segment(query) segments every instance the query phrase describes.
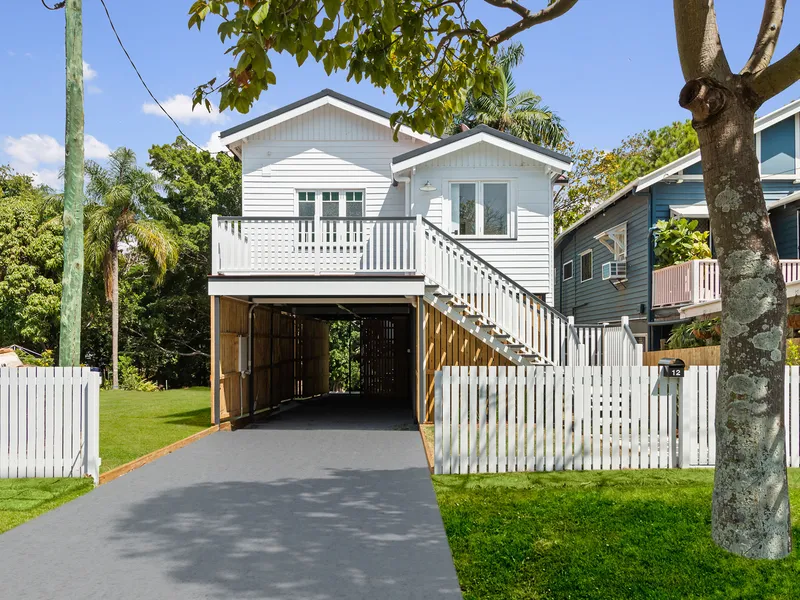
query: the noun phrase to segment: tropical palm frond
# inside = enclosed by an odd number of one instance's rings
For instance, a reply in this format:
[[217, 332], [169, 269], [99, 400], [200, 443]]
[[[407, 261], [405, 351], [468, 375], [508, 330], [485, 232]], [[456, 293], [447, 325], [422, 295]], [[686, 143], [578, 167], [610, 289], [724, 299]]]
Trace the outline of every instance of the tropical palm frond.
[[107, 160], [108, 164], [107, 171], [109, 176], [118, 183], [123, 183], [130, 174], [138, 169], [136, 162], [136, 155], [130, 148], [121, 147], [111, 152]]
[[90, 160], [85, 163], [84, 169], [89, 181], [86, 186], [86, 193], [87, 199], [98, 201], [102, 199], [114, 185], [114, 182], [109, 175], [106, 169], [94, 161]]
[[454, 118], [453, 132], [457, 132], [461, 123], [473, 127], [479, 124], [484, 124], [499, 130], [508, 132], [527, 141], [553, 147], [564, 141], [567, 135], [567, 131], [560, 119], [549, 107], [542, 105], [542, 98], [530, 90], [517, 91], [516, 83], [513, 76], [513, 69], [520, 64], [524, 56], [524, 49], [521, 44], [511, 44], [499, 50], [495, 58], [496, 72], [492, 93], [477, 97], [469, 92], [462, 112]]
[[496, 64], [502, 67], [514, 68], [521, 64], [525, 52], [522, 43], [512, 43], [500, 49], [495, 59]]
[[116, 227], [118, 215], [106, 205], [87, 205], [85, 216], [85, 236], [84, 240], [85, 254], [85, 262], [91, 269], [96, 270], [100, 268], [107, 252], [112, 246], [117, 235]]
[[141, 219], [134, 222], [128, 227], [128, 231], [136, 241], [140, 250], [154, 262], [158, 270], [157, 283], [162, 281], [168, 269], [177, 263], [179, 252], [179, 242], [172, 232], [162, 222], [150, 219]]

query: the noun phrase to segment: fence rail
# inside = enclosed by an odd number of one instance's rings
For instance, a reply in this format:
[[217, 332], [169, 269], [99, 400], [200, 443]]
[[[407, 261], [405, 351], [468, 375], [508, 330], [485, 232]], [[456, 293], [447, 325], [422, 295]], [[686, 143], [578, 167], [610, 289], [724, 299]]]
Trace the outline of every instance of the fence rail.
[[[692, 304], [712, 301], [720, 298], [720, 275], [718, 261], [711, 259], [689, 261], [655, 270], [652, 276], [653, 299], [652, 304], [654, 308]], [[794, 259], [780, 260], [784, 280], [788, 283], [800, 280], [800, 260]]]
[[99, 397], [100, 375], [87, 368], [32, 367], [28, 368], [0, 368], [0, 478], [61, 477], [80, 477], [90, 474], [97, 483], [99, 477]]
[[[530, 367], [446, 367], [435, 374], [435, 472], [441, 474], [522, 471], [603, 470], [714, 466], [716, 451], [714, 424], [718, 367], [697, 367], [689, 369], [684, 379], [659, 377], [658, 367], [568, 367], [534, 366]], [[800, 467], [800, 368], [787, 366], [785, 401], [787, 465]]]

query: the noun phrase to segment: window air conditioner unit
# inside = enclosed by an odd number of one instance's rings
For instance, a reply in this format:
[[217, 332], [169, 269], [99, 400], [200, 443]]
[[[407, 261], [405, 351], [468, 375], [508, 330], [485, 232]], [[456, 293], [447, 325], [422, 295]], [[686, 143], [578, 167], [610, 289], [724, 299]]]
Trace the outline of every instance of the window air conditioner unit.
[[627, 277], [627, 266], [625, 261], [610, 261], [602, 264], [602, 279], [616, 281], [625, 280]]

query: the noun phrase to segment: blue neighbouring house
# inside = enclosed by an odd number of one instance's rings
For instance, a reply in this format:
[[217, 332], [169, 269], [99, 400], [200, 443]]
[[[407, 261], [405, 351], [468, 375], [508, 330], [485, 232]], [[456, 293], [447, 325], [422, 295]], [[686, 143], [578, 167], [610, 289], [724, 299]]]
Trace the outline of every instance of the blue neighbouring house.
[[[673, 325], [718, 313], [720, 309], [718, 268], [715, 260], [696, 260], [660, 269], [655, 268], [651, 230], [657, 221], [675, 216], [699, 220], [701, 228], [708, 229], [708, 212], [704, 191], [700, 154], [698, 150], [632, 182], [557, 236], [554, 247], [555, 289], [555, 307], [565, 315], [575, 317], [577, 322], [618, 324], [622, 316], [629, 316], [631, 329], [648, 350], [661, 350]], [[790, 298], [800, 295], [800, 255], [798, 247], [800, 219], [800, 100], [796, 100], [755, 121], [755, 135], [764, 192]]]

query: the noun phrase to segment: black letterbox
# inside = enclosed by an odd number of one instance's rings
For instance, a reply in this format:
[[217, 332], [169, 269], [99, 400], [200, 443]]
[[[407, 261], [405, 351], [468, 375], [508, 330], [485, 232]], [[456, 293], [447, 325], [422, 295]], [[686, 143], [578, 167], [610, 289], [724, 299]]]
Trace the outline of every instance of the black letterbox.
[[663, 358], [659, 360], [658, 365], [660, 368], [660, 374], [665, 377], [676, 378], [683, 378], [685, 371], [685, 363], [683, 360], [676, 358]]

